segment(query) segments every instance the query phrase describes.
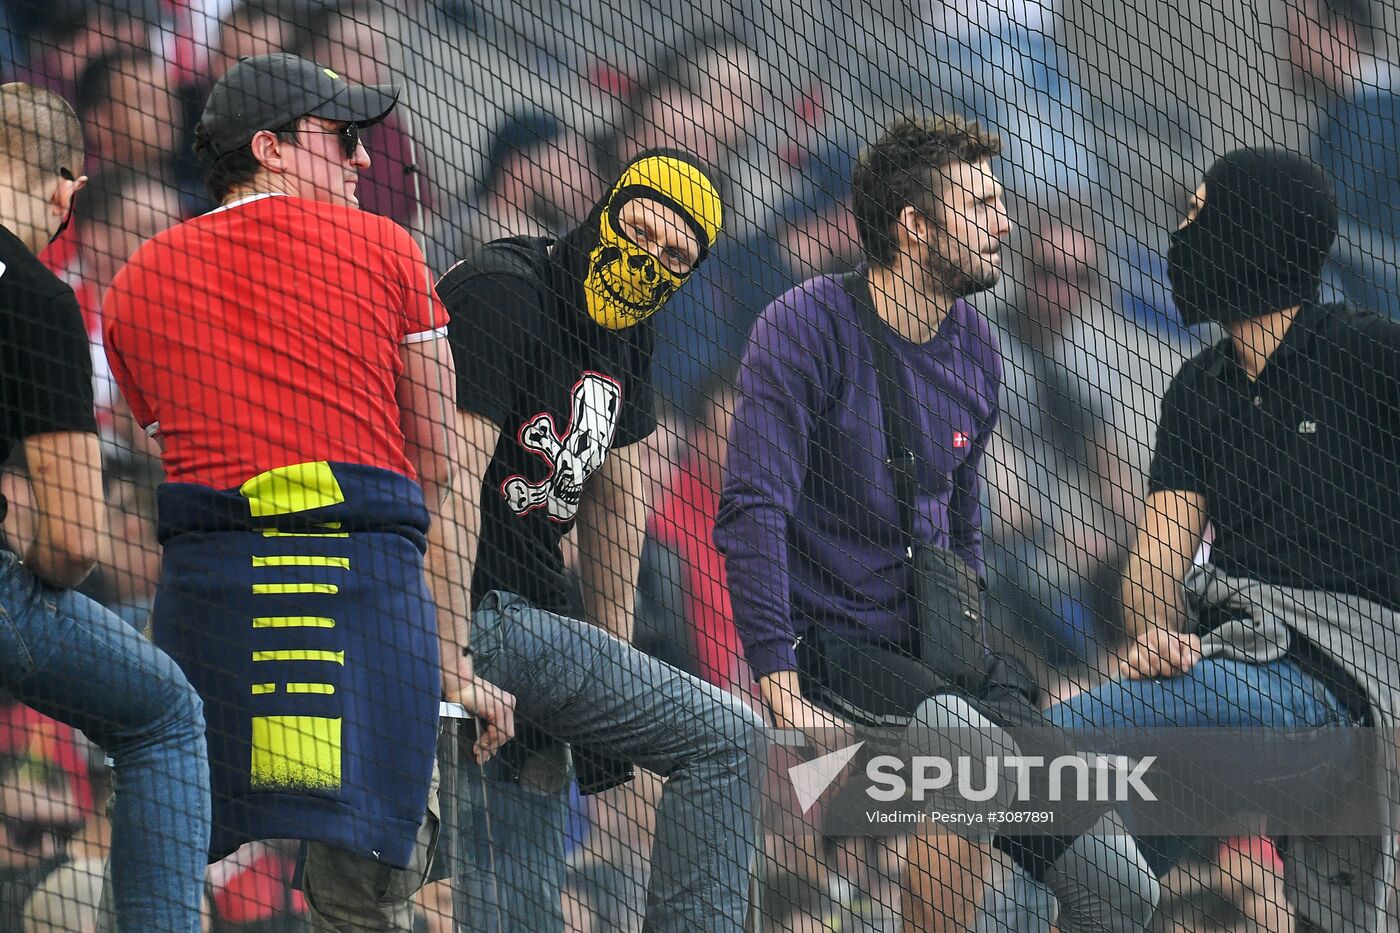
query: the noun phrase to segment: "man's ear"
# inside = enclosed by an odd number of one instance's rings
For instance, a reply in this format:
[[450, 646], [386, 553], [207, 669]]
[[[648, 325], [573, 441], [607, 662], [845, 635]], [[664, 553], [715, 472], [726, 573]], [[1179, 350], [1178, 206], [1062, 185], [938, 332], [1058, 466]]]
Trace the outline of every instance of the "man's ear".
[[932, 233], [930, 221], [926, 215], [911, 205], [907, 205], [899, 212], [897, 225], [903, 234], [901, 238], [905, 244], [912, 246], [916, 244], [927, 243]]
[[88, 176], [84, 175], [74, 179], [59, 177], [48, 200], [57, 216], [67, 216], [72, 209], [75, 196], [87, 185], [89, 180]]
[[252, 153], [260, 165], [266, 170], [279, 173], [286, 170], [286, 160], [282, 150], [283, 143], [274, 132], [267, 130], [260, 130], [254, 136], [250, 144]]

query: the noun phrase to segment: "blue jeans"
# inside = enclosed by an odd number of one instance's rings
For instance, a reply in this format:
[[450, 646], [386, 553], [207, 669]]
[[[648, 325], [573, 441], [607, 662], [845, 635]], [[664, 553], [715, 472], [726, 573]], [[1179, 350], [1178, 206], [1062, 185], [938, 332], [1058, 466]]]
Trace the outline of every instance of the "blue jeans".
[[[633, 762], [667, 778], [657, 812], [644, 930], [650, 931], [741, 931], [748, 911], [758, 835], [759, 782], [766, 766], [766, 739], [762, 719], [734, 696], [638, 651], [596, 627], [532, 607], [518, 596], [493, 592], [472, 615], [477, 674], [515, 695], [517, 721], [531, 724], [555, 738]], [[485, 782], [468, 764], [457, 836], [466, 853], [457, 918], [464, 930], [552, 932], [564, 928], [559, 898], [563, 875], [564, 798], [561, 793], [543, 794], [504, 779], [488, 764]]]
[[563, 842], [567, 812], [565, 792], [552, 793], [527, 787], [512, 778], [495, 758], [481, 767], [466, 753], [460, 755], [457, 775], [460, 815], [453, 832], [459, 846], [457, 863], [464, 869], [455, 882], [459, 929], [503, 933], [513, 930], [559, 931], [565, 927], [561, 896], [565, 874]]
[[210, 826], [210, 795], [202, 703], [177, 665], [146, 638], [92, 600], [73, 591], [57, 590], [39, 581], [8, 551], [0, 551], [0, 685], [27, 705], [81, 730], [114, 759], [119, 785], [112, 816], [112, 872], [117, 929], [161, 933], [198, 933]]
[[[1061, 728], [1084, 730], [1096, 729], [1177, 727], [1196, 728], [1334, 728], [1350, 721], [1348, 713], [1328, 688], [1288, 659], [1259, 664], [1208, 657], [1181, 676], [1159, 679], [1120, 679], [1108, 682], [1049, 708], [1046, 718]], [[1024, 907], [1044, 899], [1038, 885], [1022, 873], [1015, 874], [1005, 891], [991, 893], [984, 910], [996, 918], [1020, 917], [1021, 924], [989, 925], [985, 929], [1021, 933], [1043, 933], [1049, 925]], [[1160, 877], [1175, 865], [1190, 847], [1186, 837], [1141, 837], [1136, 841], [1153, 871]], [[1312, 772], [1319, 763], [1300, 756], [1296, 761], [1298, 775]], [[1102, 746], [1091, 750], [1109, 753], [1122, 750]], [[1133, 827], [1130, 812], [1123, 812], [1129, 828]]]
[[[1131, 727], [1242, 728], [1330, 728], [1350, 722], [1349, 714], [1329, 689], [1287, 658], [1264, 664], [1211, 658], [1202, 660], [1184, 675], [1161, 679], [1122, 679], [1108, 682], [1051, 708], [1046, 714], [1054, 724], [1071, 729]], [[1152, 837], [1138, 841], [1146, 858], [1159, 877], [1177, 863], [1189, 846], [1183, 837]], [[1319, 763], [1301, 755], [1294, 760], [1299, 776], [1315, 770]], [[1289, 775], [1274, 772], [1271, 776], [1280, 779]], [[1114, 748], [1098, 748], [1094, 751], [1115, 752]]]

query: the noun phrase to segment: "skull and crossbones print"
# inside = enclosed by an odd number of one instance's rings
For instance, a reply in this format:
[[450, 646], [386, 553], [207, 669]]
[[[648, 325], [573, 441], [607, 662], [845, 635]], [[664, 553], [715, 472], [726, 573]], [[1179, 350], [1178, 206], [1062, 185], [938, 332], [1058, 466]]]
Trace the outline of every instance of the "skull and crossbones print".
[[517, 473], [504, 481], [500, 489], [511, 509], [522, 517], [541, 507], [550, 519], [560, 523], [572, 521], [577, 513], [584, 483], [602, 464], [611, 445], [620, 409], [621, 389], [618, 382], [600, 373], [585, 372], [571, 392], [571, 418], [566, 432], [558, 432], [553, 416], [544, 411], [527, 420], [518, 432], [518, 441], [526, 449], [541, 456], [550, 466], [550, 472], [542, 481], [533, 483]]

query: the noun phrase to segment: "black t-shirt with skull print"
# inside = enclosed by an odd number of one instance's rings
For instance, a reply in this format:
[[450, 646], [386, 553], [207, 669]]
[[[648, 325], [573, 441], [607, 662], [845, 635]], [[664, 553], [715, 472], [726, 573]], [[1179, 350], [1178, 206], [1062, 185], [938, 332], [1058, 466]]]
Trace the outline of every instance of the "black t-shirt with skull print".
[[516, 593], [539, 608], [564, 613], [572, 605], [560, 542], [573, 525], [584, 489], [610, 449], [633, 444], [649, 436], [656, 428], [650, 372], [655, 335], [651, 320], [618, 332], [599, 327], [588, 316], [558, 265], [550, 261], [548, 239], [514, 238], [487, 243], [451, 269], [437, 287], [450, 315], [449, 334], [456, 367], [458, 408], [488, 417], [502, 430], [480, 491], [481, 528], [472, 587], [473, 608], [493, 589]]

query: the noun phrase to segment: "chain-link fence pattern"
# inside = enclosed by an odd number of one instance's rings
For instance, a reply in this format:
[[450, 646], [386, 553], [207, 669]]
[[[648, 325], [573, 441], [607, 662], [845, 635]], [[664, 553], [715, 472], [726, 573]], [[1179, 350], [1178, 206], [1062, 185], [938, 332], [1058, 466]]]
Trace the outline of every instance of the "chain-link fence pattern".
[[862, 0], [858, 3], [448, 0], [6, 0], [0, 8], [0, 714], [0, 932], [566, 931], [1399, 932], [1400, 452], [1400, 17], [1391, 0]]

